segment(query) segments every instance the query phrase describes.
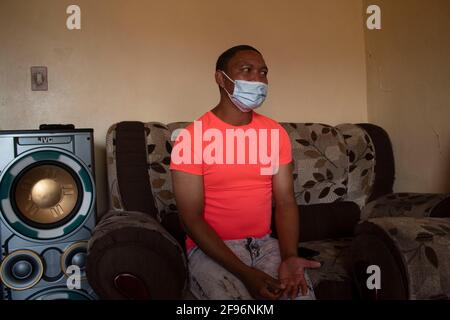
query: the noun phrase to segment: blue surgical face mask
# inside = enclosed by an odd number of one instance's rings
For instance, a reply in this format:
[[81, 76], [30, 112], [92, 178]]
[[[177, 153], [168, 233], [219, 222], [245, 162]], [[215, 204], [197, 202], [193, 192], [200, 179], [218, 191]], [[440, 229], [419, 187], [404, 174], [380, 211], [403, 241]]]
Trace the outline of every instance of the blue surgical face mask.
[[233, 104], [239, 109], [243, 112], [249, 112], [254, 109], [258, 108], [264, 102], [267, 95], [268, 85], [262, 82], [239, 80], [232, 80], [225, 72], [221, 71], [228, 79], [234, 83], [234, 90], [232, 95], [224, 88]]

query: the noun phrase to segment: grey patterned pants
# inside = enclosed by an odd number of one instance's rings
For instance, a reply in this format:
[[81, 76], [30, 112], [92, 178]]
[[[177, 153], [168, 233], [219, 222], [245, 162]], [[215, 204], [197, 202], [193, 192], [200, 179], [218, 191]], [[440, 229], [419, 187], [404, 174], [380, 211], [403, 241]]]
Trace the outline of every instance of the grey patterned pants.
[[[247, 300], [253, 299], [243, 283], [239, 279], [216, 262], [197, 247], [193, 247], [188, 253], [190, 291], [198, 299], [227, 300], [234, 300], [238, 299]], [[237, 257], [247, 265], [263, 271], [274, 278], [278, 278], [278, 269], [281, 262], [278, 240], [267, 235], [261, 238], [249, 238], [238, 240], [225, 240], [224, 242], [233, 252]], [[307, 295], [303, 296], [299, 295], [295, 300], [315, 300], [315, 296], [310, 279], [305, 271], [305, 276], [309, 289]], [[284, 296], [279, 299], [291, 299]]]

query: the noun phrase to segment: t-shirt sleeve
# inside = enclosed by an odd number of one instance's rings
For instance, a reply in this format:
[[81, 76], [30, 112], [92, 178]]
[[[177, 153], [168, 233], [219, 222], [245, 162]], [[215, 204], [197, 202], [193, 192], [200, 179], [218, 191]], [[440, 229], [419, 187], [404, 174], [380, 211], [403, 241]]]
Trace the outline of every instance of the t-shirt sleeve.
[[292, 148], [290, 139], [288, 134], [284, 128], [281, 125], [279, 126], [280, 130], [280, 148], [279, 163], [280, 165], [284, 165], [290, 163], [292, 160]]
[[194, 147], [194, 138], [192, 126], [187, 127], [179, 130], [174, 143], [171, 154], [170, 170], [175, 170], [197, 175], [203, 175], [203, 166], [202, 161], [201, 150], [197, 150]]

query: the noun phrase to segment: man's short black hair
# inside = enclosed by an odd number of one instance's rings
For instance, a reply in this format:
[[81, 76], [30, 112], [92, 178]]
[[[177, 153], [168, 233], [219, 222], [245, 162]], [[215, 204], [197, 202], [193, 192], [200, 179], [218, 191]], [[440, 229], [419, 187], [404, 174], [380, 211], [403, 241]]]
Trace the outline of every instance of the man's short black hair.
[[239, 45], [231, 48], [222, 53], [219, 57], [216, 63], [216, 70], [221, 70], [226, 71], [226, 70], [228, 63], [231, 59], [237, 52], [244, 51], [248, 51], [248, 50], [257, 52], [257, 53], [261, 54], [258, 50], [251, 46], [247, 45]]

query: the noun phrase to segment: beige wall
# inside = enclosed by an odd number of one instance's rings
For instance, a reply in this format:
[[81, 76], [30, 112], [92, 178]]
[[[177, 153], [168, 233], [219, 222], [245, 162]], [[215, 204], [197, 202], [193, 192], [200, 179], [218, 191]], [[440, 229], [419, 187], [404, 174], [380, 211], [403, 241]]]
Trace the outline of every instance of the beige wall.
[[[215, 61], [221, 52], [231, 46], [243, 43], [254, 45], [262, 51], [269, 66], [270, 98], [259, 111], [280, 121], [338, 123], [367, 121], [366, 78], [362, 8], [362, 0], [250, 0], [236, 1], [208, 0], [166, 0], [162, 1], [114, 0], [0, 0], [0, 129], [24, 129], [37, 128], [40, 123], [73, 123], [78, 127], [91, 127], [95, 129], [97, 179], [100, 212], [106, 209], [104, 145], [106, 130], [114, 122], [125, 120], [158, 121], [191, 121], [217, 104], [218, 92], [213, 78]], [[49, 72], [49, 92], [31, 92], [29, 68], [34, 65], [47, 65]], [[65, 26], [66, 7], [70, 4], [79, 4], [82, 11], [82, 31], [68, 31]]]
[[378, 3], [382, 12], [382, 31], [366, 31], [367, 64], [368, 74], [368, 120], [381, 126], [387, 130], [392, 140], [396, 161], [397, 179], [395, 185], [396, 191], [435, 192], [450, 192], [450, 0], [383, 0], [371, 1], [364, 0], [365, 5]]

